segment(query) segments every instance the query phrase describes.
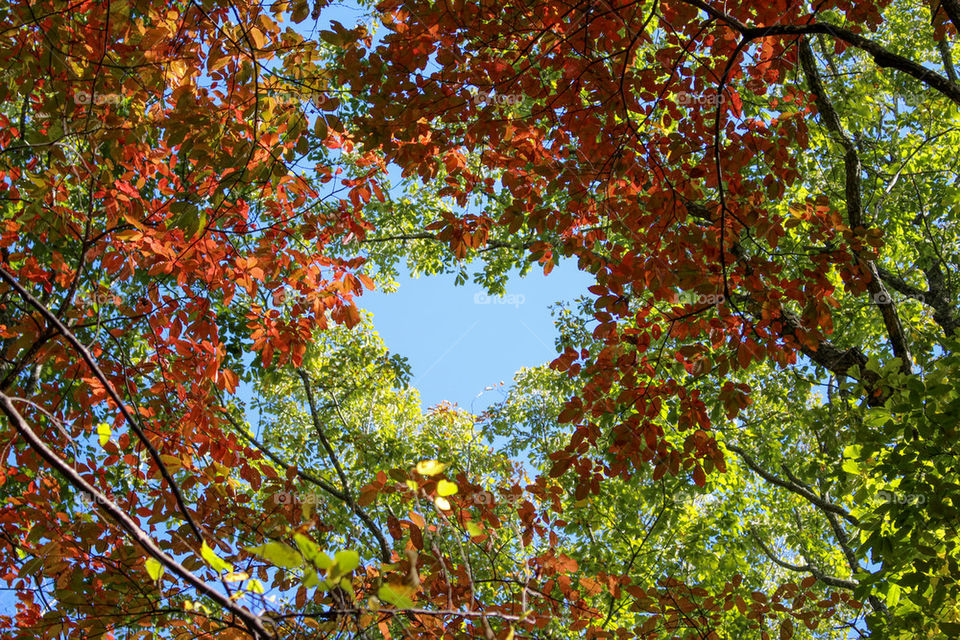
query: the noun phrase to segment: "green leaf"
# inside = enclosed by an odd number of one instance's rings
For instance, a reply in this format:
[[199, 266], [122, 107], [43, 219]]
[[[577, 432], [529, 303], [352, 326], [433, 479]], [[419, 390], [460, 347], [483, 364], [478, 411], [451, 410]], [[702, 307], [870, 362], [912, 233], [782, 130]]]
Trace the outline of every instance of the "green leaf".
[[334, 561], [344, 574], [355, 569], [359, 564], [359, 553], [353, 550], [346, 550], [335, 553]]
[[202, 543], [201, 554], [203, 558], [212, 568], [218, 572], [226, 571], [231, 573], [233, 570], [233, 566], [219, 557], [205, 542]]
[[360, 564], [359, 555], [355, 550], [344, 550], [336, 553], [334, 559], [334, 563], [328, 572], [328, 580], [334, 580], [354, 570]]
[[878, 428], [884, 426], [891, 416], [890, 412], [883, 408], [875, 408], [869, 410], [865, 413], [863, 422], [867, 426], [873, 428]]
[[319, 585], [321, 581], [320, 580], [317, 571], [311, 568], [307, 568], [304, 573], [303, 587], [310, 588]]
[[413, 603], [411, 597], [415, 590], [412, 586], [401, 584], [383, 584], [378, 591], [378, 597], [381, 601], [386, 602], [400, 609], [413, 608]]
[[896, 584], [889, 584], [886, 594], [885, 602], [888, 607], [892, 607], [896, 605], [900, 598], [901, 588]]
[[303, 557], [296, 550], [282, 542], [271, 542], [254, 547], [247, 547], [246, 550], [268, 561], [277, 566], [285, 568], [297, 568], [303, 565]]
[[860, 458], [862, 447], [861, 445], [851, 445], [844, 448], [843, 453], [843, 457], [846, 458], [856, 459]]
[[294, 540], [297, 547], [304, 558], [309, 561], [313, 561], [316, 556], [321, 553], [317, 544], [307, 536], [299, 533], [294, 533]]

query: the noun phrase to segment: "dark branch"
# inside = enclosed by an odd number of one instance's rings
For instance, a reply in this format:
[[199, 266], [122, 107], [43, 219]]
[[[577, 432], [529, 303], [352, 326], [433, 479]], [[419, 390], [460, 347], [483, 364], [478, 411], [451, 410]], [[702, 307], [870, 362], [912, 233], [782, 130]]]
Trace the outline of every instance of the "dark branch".
[[84, 480], [79, 473], [47, 446], [42, 440], [28, 425], [16, 409], [10, 397], [0, 391], [0, 408], [10, 421], [16, 430], [27, 442], [30, 447], [54, 469], [60, 473], [72, 486], [93, 498], [103, 511], [113, 519], [136, 542], [151, 556], [171, 572], [190, 584], [198, 591], [211, 599], [244, 621], [254, 638], [265, 639], [274, 637], [263, 625], [261, 619], [250, 611], [239, 606], [226, 595], [212, 588], [157, 546], [156, 542], [132, 519], [117, 505], [101, 492]]

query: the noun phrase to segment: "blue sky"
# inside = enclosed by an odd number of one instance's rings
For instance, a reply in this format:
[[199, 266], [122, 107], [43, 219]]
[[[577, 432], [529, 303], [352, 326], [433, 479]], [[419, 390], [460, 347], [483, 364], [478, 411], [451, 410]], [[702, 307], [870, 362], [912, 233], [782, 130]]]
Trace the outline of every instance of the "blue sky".
[[[411, 365], [411, 386], [419, 390], [424, 409], [444, 401], [452, 402], [471, 412], [479, 412], [502, 397], [517, 370], [550, 362], [557, 356], [554, 344], [557, 333], [548, 307], [559, 300], [572, 300], [587, 293], [587, 287], [595, 283], [594, 276], [577, 270], [575, 259], [559, 263], [547, 277], [537, 265], [524, 277], [513, 271], [503, 299], [490, 298], [475, 284], [455, 285], [456, 274], [442, 274], [412, 278], [401, 270], [398, 290], [392, 293], [366, 292], [356, 301], [358, 306], [374, 314], [374, 326], [390, 351], [406, 357]], [[349, 28], [361, 18], [363, 13], [352, 0], [328, 6], [320, 17], [321, 28], [329, 28], [330, 21], [337, 20]], [[404, 197], [395, 186], [402, 184], [397, 167], [391, 166], [389, 172], [394, 197]], [[308, 21], [296, 27], [306, 38], [313, 23]], [[502, 382], [506, 387], [485, 390]]]
[[403, 273], [398, 280], [400, 286], [395, 293], [366, 292], [356, 303], [374, 314], [375, 328], [391, 351], [408, 358], [412, 371], [411, 385], [420, 391], [424, 409], [446, 400], [476, 413], [504, 396], [496, 389], [484, 392], [484, 388], [504, 382], [508, 387], [516, 370], [548, 363], [556, 357], [554, 341], [557, 334], [548, 306], [559, 300], [572, 300], [585, 293], [594, 278], [577, 270], [575, 261], [561, 262], [547, 277], [536, 266], [525, 278], [513, 273], [503, 298], [491, 298], [476, 284], [456, 286], [454, 273], [412, 278]]

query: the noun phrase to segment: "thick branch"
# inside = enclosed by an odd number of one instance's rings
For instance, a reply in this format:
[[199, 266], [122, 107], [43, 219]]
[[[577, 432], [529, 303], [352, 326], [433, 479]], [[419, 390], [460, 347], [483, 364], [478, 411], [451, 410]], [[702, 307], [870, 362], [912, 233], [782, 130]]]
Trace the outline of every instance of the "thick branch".
[[952, 82], [956, 83], [960, 82], [952, 58], [952, 56], [947, 39], [943, 38], [937, 42], [937, 47], [942, 59], [944, 67], [948, 77]]
[[[925, 84], [935, 89], [960, 105], [960, 85], [936, 73], [909, 59], [889, 51], [877, 43], [847, 29], [827, 23], [817, 23], [798, 25], [781, 24], [762, 27], [751, 27], [711, 6], [703, 0], [680, 0], [704, 11], [713, 18], [722, 22], [739, 32], [745, 41], [774, 36], [787, 35], [827, 35], [847, 43], [870, 54], [877, 65], [883, 68], [893, 68], [908, 74]], [[956, 6], [958, 0], [946, 0]]]
[[0, 408], [10, 421], [16, 430], [27, 442], [30, 447], [54, 469], [60, 473], [72, 486], [93, 498], [103, 511], [107, 513], [136, 542], [151, 556], [172, 573], [178, 576], [196, 589], [244, 621], [254, 638], [265, 639], [274, 637], [263, 625], [261, 619], [250, 611], [239, 606], [226, 595], [212, 588], [157, 546], [153, 539], [117, 505], [106, 496], [84, 480], [82, 476], [45, 444], [42, 440], [28, 425], [16, 409], [10, 397], [0, 392]]
[[0, 266], [0, 278], [7, 282], [17, 293], [40, 313], [67, 341], [76, 350], [95, 376], [103, 385], [109, 396], [114, 402], [130, 427], [146, 449], [153, 460], [172, 494], [182, 515], [199, 541], [204, 542], [202, 533], [190, 514], [183, 497], [172, 476], [162, 460], [158, 451], [150, 441], [126, 406], [124, 402], [97, 364], [92, 355], [73, 333], [43, 304], [35, 298], [19, 284], [13, 276]]
[[925, 291], [911, 285], [898, 276], [878, 266], [878, 273], [881, 279], [896, 291], [932, 308], [934, 312], [933, 319], [942, 328], [947, 336], [951, 336], [960, 329], [960, 318], [954, 305], [950, 301], [942, 273], [937, 264], [925, 271], [929, 288]]
[[[845, 148], [845, 178], [847, 217], [849, 227], [853, 230], [863, 225], [863, 215], [861, 191], [861, 181], [862, 167], [856, 147], [853, 141], [846, 133], [820, 79], [813, 52], [808, 42], [805, 38], [799, 45], [800, 62], [811, 91], [815, 96], [817, 107], [825, 125], [836, 141]], [[905, 373], [911, 373], [913, 360], [901, 321], [894, 305], [880, 302], [889, 302], [889, 296], [873, 261], [864, 259], [858, 257], [871, 275], [867, 286], [872, 298], [878, 305], [895, 356], [901, 359], [901, 370]]]

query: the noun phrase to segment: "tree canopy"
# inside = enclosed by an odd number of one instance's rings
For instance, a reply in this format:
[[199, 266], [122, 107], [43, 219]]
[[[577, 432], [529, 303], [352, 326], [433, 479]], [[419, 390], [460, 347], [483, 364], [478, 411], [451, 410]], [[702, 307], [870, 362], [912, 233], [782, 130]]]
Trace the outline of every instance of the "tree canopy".
[[[734, 3], [711, 0], [387, 0], [368, 2], [205, 0], [33, 0], [0, 6], [0, 576], [0, 627], [9, 638], [413, 638], [942, 639], [960, 637], [960, 461], [960, 172], [960, 84], [952, 55], [960, 31], [960, 2], [894, 0]], [[588, 293], [555, 306], [557, 358], [517, 372], [503, 400], [477, 415], [446, 403], [423, 411], [408, 362], [375, 334], [362, 293], [389, 286], [400, 272], [454, 274], [500, 296], [514, 270], [549, 272], [568, 260], [595, 280]]]

